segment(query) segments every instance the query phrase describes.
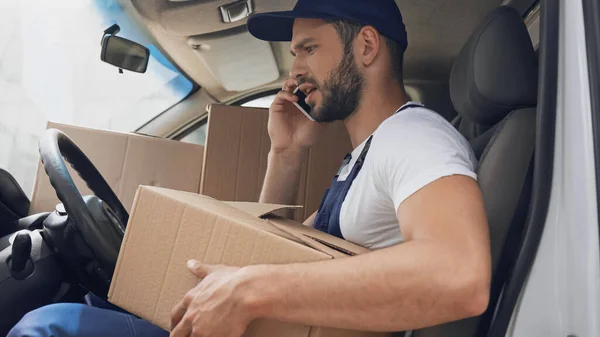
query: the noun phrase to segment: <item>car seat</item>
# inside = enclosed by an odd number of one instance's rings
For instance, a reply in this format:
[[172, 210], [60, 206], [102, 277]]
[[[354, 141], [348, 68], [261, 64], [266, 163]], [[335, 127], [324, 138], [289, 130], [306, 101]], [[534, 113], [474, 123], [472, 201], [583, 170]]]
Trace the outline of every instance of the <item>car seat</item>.
[[30, 201], [12, 175], [3, 169], [0, 169], [0, 237], [10, 234], [16, 228], [11, 224], [15, 221], [21, 218], [26, 217], [30, 206]]
[[469, 140], [479, 160], [477, 171], [479, 184], [482, 191], [490, 229], [493, 274], [490, 304], [486, 313], [482, 316], [414, 331], [412, 337], [458, 337], [485, 336], [487, 328], [503, 285], [510, 274], [516, 251], [520, 244], [529, 205], [532, 181], [533, 156], [536, 137], [536, 110], [538, 79], [536, 54], [522, 17], [514, 8], [502, 6], [490, 13], [468, 40], [455, 61], [450, 78], [450, 92], [452, 101], [460, 117], [458, 128]]

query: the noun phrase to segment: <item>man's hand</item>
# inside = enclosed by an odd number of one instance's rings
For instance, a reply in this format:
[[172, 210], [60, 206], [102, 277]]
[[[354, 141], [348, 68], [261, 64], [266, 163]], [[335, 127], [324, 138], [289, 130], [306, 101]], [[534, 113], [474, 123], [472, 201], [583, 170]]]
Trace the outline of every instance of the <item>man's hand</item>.
[[294, 79], [288, 79], [284, 84], [281, 91], [277, 94], [269, 110], [268, 131], [271, 142], [271, 148], [262, 191], [258, 202], [264, 203], [285, 204], [293, 204], [296, 196], [300, 178], [302, 162], [307, 151], [317, 142], [325, 127], [323, 124], [310, 121], [298, 108], [293, 105], [299, 98], [292, 93], [299, 83]]
[[295, 151], [298, 152], [309, 148], [315, 144], [322, 132], [324, 125], [319, 123], [310, 121], [292, 102], [297, 102], [298, 97], [293, 94], [293, 90], [297, 87], [298, 83], [295, 79], [288, 79], [284, 84], [282, 89], [276, 96], [269, 110], [268, 132], [271, 140], [271, 149], [277, 152]]
[[243, 269], [234, 267], [203, 265], [195, 261], [189, 261], [188, 267], [192, 273], [203, 279], [198, 285], [187, 293], [181, 302], [171, 312], [171, 337], [214, 337], [238, 337], [242, 336], [247, 327], [254, 318], [250, 315], [250, 311], [246, 305], [246, 299], [240, 290], [240, 286], [244, 283]]

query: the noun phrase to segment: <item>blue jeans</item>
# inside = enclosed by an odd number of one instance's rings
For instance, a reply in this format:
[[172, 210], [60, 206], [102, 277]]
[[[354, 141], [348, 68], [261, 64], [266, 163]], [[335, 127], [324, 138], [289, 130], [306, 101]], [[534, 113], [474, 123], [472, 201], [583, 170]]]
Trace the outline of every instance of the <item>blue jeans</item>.
[[104, 337], [108, 336], [119, 337], [169, 337], [168, 332], [148, 322], [143, 320], [93, 296], [86, 297], [87, 304], [61, 303], [46, 306], [33, 311], [24, 316], [21, 320], [9, 333], [6, 337]]

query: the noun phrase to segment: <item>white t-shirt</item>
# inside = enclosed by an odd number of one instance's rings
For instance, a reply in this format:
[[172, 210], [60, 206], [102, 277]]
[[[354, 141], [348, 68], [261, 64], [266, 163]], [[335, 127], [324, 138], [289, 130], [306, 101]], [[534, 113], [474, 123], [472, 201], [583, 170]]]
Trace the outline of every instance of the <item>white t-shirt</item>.
[[[343, 203], [340, 215], [340, 228], [345, 239], [372, 249], [380, 249], [401, 243], [403, 240], [396, 212], [402, 202], [421, 188], [441, 177], [458, 174], [477, 178], [475, 171], [477, 160], [467, 140], [448, 122], [440, 115], [422, 106], [403, 110], [385, 120], [373, 134], [373, 138], [363, 166], [353, 183]], [[346, 179], [365, 145], [366, 140], [352, 151], [352, 159], [340, 172], [339, 181]]]

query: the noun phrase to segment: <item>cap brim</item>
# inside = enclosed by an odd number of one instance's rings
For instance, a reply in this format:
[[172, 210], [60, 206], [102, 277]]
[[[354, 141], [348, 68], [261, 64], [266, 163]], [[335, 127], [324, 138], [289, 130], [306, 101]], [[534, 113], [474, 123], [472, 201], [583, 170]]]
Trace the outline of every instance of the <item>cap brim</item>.
[[291, 41], [292, 37], [293, 27], [295, 19], [300, 18], [313, 18], [324, 19], [330, 17], [325, 14], [319, 13], [307, 12], [297, 11], [287, 11], [256, 14], [248, 18], [247, 25], [250, 34], [259, 39], [267, 41]]

